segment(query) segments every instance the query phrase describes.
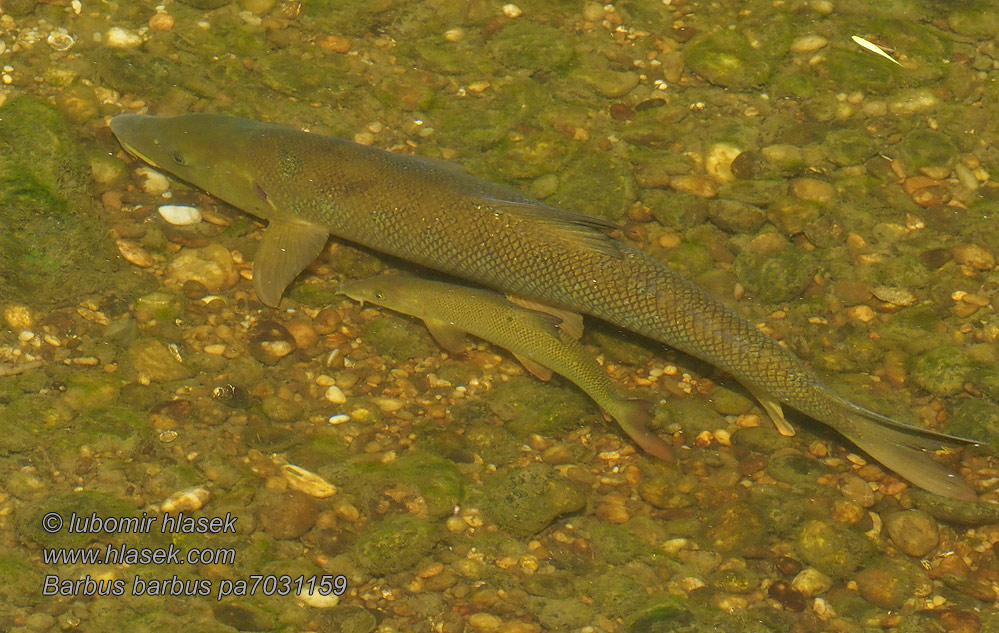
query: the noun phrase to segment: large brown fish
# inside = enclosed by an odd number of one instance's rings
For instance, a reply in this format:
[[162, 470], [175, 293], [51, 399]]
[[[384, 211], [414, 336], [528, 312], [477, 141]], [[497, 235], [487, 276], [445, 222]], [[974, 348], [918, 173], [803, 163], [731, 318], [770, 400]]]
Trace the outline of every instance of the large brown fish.
[[713, 364], [733, 375], [756, 395], [771, 414], [780, 419], [778, 400], [836, 429], [884, 465], [931, 492], [963, 499], [977, 498], [968, 484], [923, 451], [974, 442], [906, 425], [849, 402], [830, 392], [796, 356], [690, 281], [606, 233], [617, 227], [604, 220], [555, 208], [513, 190], [482, 181], [449, 166], [278, 125], [214, 114], [195, 114], [171, 118], [125, 114], [111, 120], [111, 128], [124, 147], [138, 157], [269, 223], [254, 263], [254, 286], [261, 301], [275, 307], [288, 284], [317, 256], [332, 235], [520, 297], [593, 316], [654, 339]]

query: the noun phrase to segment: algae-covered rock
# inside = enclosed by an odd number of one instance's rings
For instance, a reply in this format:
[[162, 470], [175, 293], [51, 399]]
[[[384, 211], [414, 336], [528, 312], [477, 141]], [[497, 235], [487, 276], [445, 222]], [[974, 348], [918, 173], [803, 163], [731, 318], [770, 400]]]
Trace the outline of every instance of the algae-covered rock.
[[593, 621], [594, 614], [592, 607], [584, 603], [577, 598], [557, 599], [545, 600], [538, 614], [538, 622], [547, 630], [559, 631], [566, 630], [576, 630], [584, 627]]
[[999, 505], [985, 502], [971, 502], [953, 499], [937, 495], [918, 489], [909, 488], [904, 494], [903, 501], [908, 505], [914, 506], [930, 515], [939, 521], [971, 526], [984, 525], [999, 522]]
[[588, 215], [600, 217], [614, 221], [620, 220], [636, 197], [634, 178], [626, 162], [605, 152], [590, 152], [571, 162], [559, 177], [560, 186], [554, 195], [547, 201], [554, 206], [574, 210]]
[[802, 561], [814, 567], [833, 578], [846, 578], [873, 554], [875, 548], [871, 542], [862, 534], [843, 526], [818, 520], [811, 520], [804, 525], [795, 540], [795, 550]]
[[700, 536], [706, 548], [712, 551], [729, 552], [738, 552], [745, 556], [753, 552], [760, 552], [766, 543], [767, 530], [763, 518], [752, 504], [744, 501], [736, 501], [723, 507], [713, 514], [703, 525]]
[[378, 626], [378, 621], [373, 612], [358, 606], [340, 604], [332, 607], [319, 610], [318, 619], [319, 625], [317, 631], [321, 633], [370, 633]]
[[432, 551], [439, 541], [442, 535], [440, 528], [437, 524], [410, 515], [393, 515], [370, 526], [354, 545], [351, 550], [351, 555], [357, 563], [372, 575], [379, 576], [409, 569]]
[[739, 280], [759, 301], [767, 303], [781, 303], [798, 297], [811, 281], [818, 269], [818, 265], [813, 255], [794, 247], [789, 247], [774, 253], [762, 253], [745, 249], [735, 258], [734, 271]]
[[[780, 624], [773, 626], [766, 624], [763, 618], [741, 612], [731, 613], [707, 606], [703, 606], [686, 597], [661, 597], [653, 606], [636, 612], [628, 616], [630, 623], [624, 631], [628, 633], [689, 633], [707, 631], [714, 633], [773, 633], [790, 630], [790, 626]], [[774, 609], [767, 609], [772, 613]]]
[[961, 348], [950, 346], [939, 346], [919, 355], [912, 357], [909, 364], [909, 374], [912, 381], [920, 387], [936, 395], [952, 395], [961, 391], [965, 382], [969, 379], [974, 370], [971, 357]]
[[90, 189], [90, 169], [68, 123], [58, 111], [33, 97], [20, 97], [0, 108], [0, 223], [4, 228], [0, 235], [0, 295], [7, 300], [33, 305], [74, 304], [81, 295], [105, 288], [113, 256]]
[[490, 519], [515, 536], [527, 536], [535, 534], [545, 528], [558, 516], [579, 511], [586, 506], [586, 496], [575, 484], [559, 475], [557, 471], [544, 464], [533, 464], [525, 468], [498, 474], [488, 481], [481, 492], [482, 497], [481, 506]]
[[992, 401], [981, 398], [959, 398], [952, 408], [947, 432], [963, 437], [973, 439], [988, 447], [987, 451], [999, 451], [999, 405]]
[[120, 392], [119, 380], [113, 378], [104, 373], [88, 372], [78, 372], [71, 375], [66, 382], [66, 389], [63, 395], [64, 402], [72, 409], [81, 411], [111, 404], [117, 400]]
[[681, 398], [673, 399], [666, 403], [654, 405], [653, 409], [656, 422], [658, 427], [668, 427], [673, 424], [683, 430], [688, 436], [693, 437], [705, 431], [711, 432], [726, 427], [727, 423], [708, 403], [699, 398]]
[[148, 338], [144, 338], [136, 341], [128, 350], [128, 355], [134, 372], [140, 380], [144, 379], [155, 382], [170, 382], [190, 377], [190, 370], [159, 340]]
[[750, 412], [754, 404], [752, 400], [738, 391], [734, 390], [722, 385], [717, 385], [711, 392], [709, 398], [709, 402], [716, 412], [722, 415], [739, 415]]
[[819, 461], [794, 449], [786, 449], [773, 454], [768, 461], [766, 468], [767, 473], [776, 480], [790, 485], [797, 490], [812, 490], [817, 487], [819, 477], [829, 473], [830, 469]]
[[734, 233], [747, 233], [755, 231], [761, 227], [766, 219], [762, 209], [753, 205], [735, 200], [717, 199], [708, 202], [708, 217], [715, 225], [724, 230]]
[[528, 376], [518, 376], [490, 391], [484, 398], [493, 413], [505, 422], [507, 429], [519, 436], [534, 434], [558, 435], [599, 418], [595, 405], [581, 392], [574, 388], [553, 383], [544, 383]]
[[636, 567], [618, 566], [598, 576], [590, 578], [586, 588], [586, 593], [592, 598], [602, 613], [615, 617], [624, 617], [646, 606], [649, 600], [646, 589], [655, 579], [642, 577], [652, 574]]
[[409, 455], [398, 460], [391, 465], [387, 474], [390, 479], [416, 488], [425, 502], [427, 514], [432, 518], [442, 518], [453, 513], [455, 507], [462, 502], [464, 494], [464, 479], [461, 474], [451, 463], [423, 455]]
[[433, 354], [435, 350], [421, 326], [412, 320], [391, 316], [372, 319], [362, 327], [361, 337], [363, 341], [375, 349], [377, 353], [395, 361], [402, 361], [414, 358], [422, 358]]
[[746, 448], [762, 453], [771, 453], [786, 445], [787, 440], [777, 432], [773, 425], [764, 422], [761, 426], [753, 427], [739, 428], [731, 435], [732, 445]]
[[526, 18], [508, 22], [490, 41], [488, 47], [493, 56], [506, 67], [512, 69], [527, 69], [533, 71], [544, 69], [550, 72], [569, 63], [575, 56], [572, 41], [556, 28], [535, 22]]
[[[19, 508], [16, 514], [16, 525], [18, 536], [22, 541], [52, 548], [70, 548], [87, 546], [93, 539], [109, 536], [103, 531], [82, 532], [87, 525], [79, 524], [76, 531], [69, 531], [70, 521], [74, 519], [85, 520], [95, 515], [101, 519], [122, 519], [141, 516], [134, 503], [103, 492], [91, 491], [82, 491], [51, 495]], [[96, 523], [88, 526], [94, 528]], [[113, 532], [118, 533], [117, 527]]]
[[939, 541], [939, 531], [936, 521], [927, 513], [917, 509], [891, 513], [883, 520], [887, 532], [898, 549], [910, 556], [921, 558], [925, 556], [936, 547]]
[[770, 75], [771, 65], [768, 59], [752, 47], [746, 37], [740, 31], [724, 29], [713, 33], [708, 33], [695, 37], [688, 42], [684, 49], [684, 60], [692, 70], [714, 84], [725, 87], [738, 88], [745, 88], [763, 83]]
[[923, 570], [911, 563], [907, 564], [901, 560], [883, 560], [863, 569], [855, 575], [854, 580], [857, 585], [858, 592], [870, 603], [882, 608], [891, 609], [898, 609], [909, 599], [913, 596], [918, 585], [928, 583]]
[[947, 135], [939, 131], [926, 128], [920, 128], [908, 133], [899, 145], [900, 154], [915, 168], [934, 167], [950, 167], [956, 159], [958, 152], [957, 148]]
[[846, 166], [862, 164], [877, 153], [880, 143], [877, 139], [864, 131], [852, 128], [831, 131], [826, 137], [823, 146], [829, 160], [840, 166]]

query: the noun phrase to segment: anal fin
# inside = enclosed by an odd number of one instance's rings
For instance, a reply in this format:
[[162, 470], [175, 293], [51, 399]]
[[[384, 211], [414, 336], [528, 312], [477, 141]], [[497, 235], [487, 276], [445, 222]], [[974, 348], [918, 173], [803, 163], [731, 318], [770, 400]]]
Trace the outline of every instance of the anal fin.
[[273, 219], [265, 231], [253, 265], [253, 278], [255, 293], [266, 306], [277, 307], [286, 288], [320, 253], [328, 240], [329, 232], [325, 227], [305, 222]]

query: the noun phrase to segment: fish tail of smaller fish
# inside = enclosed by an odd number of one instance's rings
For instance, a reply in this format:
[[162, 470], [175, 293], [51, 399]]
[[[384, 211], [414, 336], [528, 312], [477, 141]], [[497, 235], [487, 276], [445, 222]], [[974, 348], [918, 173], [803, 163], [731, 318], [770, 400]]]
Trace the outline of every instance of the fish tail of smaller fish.
[[924, 490], [947, 497], [970, 501], [978, 500], [976, 493], [959, 475], [933, 459], [927, 452], [961, 444], [974, 444], [973, 441], [904, 425], [881, 415], [847, 403], [842, 403], [837, 412], [840, 423], [835, 425], [839, 432], [861, 449], [882, 464]]
[[648, 454], [666, 461], [673, 461], [673, 450], [651, 430], [652, 416], [650, 412], [651, 403], [647, 400], [615, 397], [612, 405], [613, 409], [608, 411], [632, 440]]

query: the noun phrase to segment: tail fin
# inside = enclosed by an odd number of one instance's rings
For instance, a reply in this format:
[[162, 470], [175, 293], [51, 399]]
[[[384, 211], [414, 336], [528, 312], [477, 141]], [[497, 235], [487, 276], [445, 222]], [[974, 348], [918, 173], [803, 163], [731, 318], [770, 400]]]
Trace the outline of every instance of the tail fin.
[[648, 400], [616, 398], [615, 411], [609, 411], [629, 437], [646, 452], [665, 461], [673, 461], [672, 449], [649, 428], [652, 417], [649, 411], [651, 404]]
[[970, 486], [957, 474], [934, 460], [931, 455], [923, 451], [961, 444], [975, 444], [975, 441], [908, 426], [857, 406], [848, 404], [842, 415], [848, 419], [848, 424], [836, 425], [837, 430], [876, 460], [917, 486], [935, 494], [967, 501], [977, 500], [977, 496]]

